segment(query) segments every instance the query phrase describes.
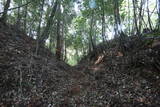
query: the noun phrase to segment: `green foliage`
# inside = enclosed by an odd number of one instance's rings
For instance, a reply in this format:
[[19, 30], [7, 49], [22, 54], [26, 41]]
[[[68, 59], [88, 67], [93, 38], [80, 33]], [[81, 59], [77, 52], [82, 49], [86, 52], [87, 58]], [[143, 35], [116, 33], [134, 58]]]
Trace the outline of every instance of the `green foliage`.
[[156, 31], [158, 32], [152, 32], [144, 34], [144, 36], [153, 37], [160, 37], [160, 32]]
[[[75, 54], [70, 55], [68, 54], [67, 58], [69, 63], [73, 65], [74, 64], [85, 54], [88, 52], [88, 49], [90, 41], [89, 37], [90, 33], [90, 32], [91, 19], [93, 15], [94, 22], [93, 20], [93, 27], [91, 33], [94, 40], [95, 44], [102, 42], [102, 17], [104, 12], [105, 24], [104, 22], [105, 28], [105, 35], [110, 36], [111, 36], [115, 33], [113, 33], [115, 24], [114, 1], [117, 1], [115, 0], [95, 0], [95, 5], [97, 5], [93, 8], [92, 9], [89, 5], [91, 0], [61, 0], [60, 6], [62, 11], [60, 16], [58, 12], [56, 12], [56, 15], [54, 19], [54, 23], [51, 27], [47, 44], [47, 47], [50, 48], [53, 53], [55, 53], [57, 30], [56, 28], [57, 20], [60, 19], [61, 21], [61, 27], [60, 25], [61, 31], [61, 35], [63, 35], [64, 42], [63, 47], [65, 47], [67, 51], [68, 51]], [[42, 17], [41, 27], [40, 32], [42, 32], [43, 31], [51, 12], [53, 7], [56, 0], [45, 0], [44, 5], [43, 12], [42, 12], [41, 11], [42, 0], [34, 0], [28, 5], [27, 6], [27, 16], [25, 17], [26, 6], [20, 8], [21, 26], [25, 26], [24, 25], [25, 20], [27, 22], [26, 24], [27, 28], [26, 30], [27, 34], [31, 35], [35, 38], [37, 38], [38, 29], [39, 25], [39, 21], [41, 20], [41, 13], [42, 13]], [[135, 26], [133, 24], [134, 19], [133, 14], [133, 9], [127, 10], [128, 2], [131, 6], [133, 2], [126, 0], [118, 0], [119, 6], [120, 19], [123, 26], [123, 31], [127, 33], [131, 33], [128, 31], [131, 30], [131, 26]], [[16, 24], [17, 19], [18, 15], [18, 9], [16, 9], [10, 12], [12, 13], [8, 15], [9, 19], [9, 22]], [[31, 1], [29, 0], [13, 0], [11, 5], [16, 7]], [[160, 35], [157, 31], [156, 33], [150, 34], [145, 34], [145, 36], [155, 36]], [[154, 21], [152, 25], [156, 25], [154, 24], [158, 22], [154, 16], [155, 22]], [[145, 27], [149, 27], [143, 24], [142, 28]], [[144, 18], [144, 23], [147, 18], [145, 16]], [[138, 6], [140, 6], [140, 2], [138, 0]], [[3, 4], [4, 0], [0, 3]], [[155, 13], [152, 13], [152, 17], [153, 15]], [[62, 26], [63, 28], [63, 33], [62, 30]], [[129, 21], [131, 22], [126, 22]]]

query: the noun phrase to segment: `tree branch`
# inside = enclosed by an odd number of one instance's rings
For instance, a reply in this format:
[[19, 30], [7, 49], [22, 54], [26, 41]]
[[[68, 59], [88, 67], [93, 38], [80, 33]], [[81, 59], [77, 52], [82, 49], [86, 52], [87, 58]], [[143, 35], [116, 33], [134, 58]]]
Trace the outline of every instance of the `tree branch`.
[[[32, 1], [29, 2], [20, 6], [11, 8], [6, 11], [16, 10], [15, 9], [23, 7], [31, 3]], [[0, 13], [1, 14], [5, 13], [3, 12], [5, 11], [1, 12]]]

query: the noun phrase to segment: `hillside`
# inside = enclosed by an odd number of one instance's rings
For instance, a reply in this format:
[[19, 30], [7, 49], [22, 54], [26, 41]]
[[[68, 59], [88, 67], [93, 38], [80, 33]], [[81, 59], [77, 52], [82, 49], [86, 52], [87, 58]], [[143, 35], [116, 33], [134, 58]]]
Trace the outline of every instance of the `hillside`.
[[[15, 26], [2, 23], [0, 23], [0, 91], [0, 106], [5, 107], [15, 106], [18, 107], [86, 107], [160, 107], [160, 97], [159, 64], [159, 48], [155, 48], [153, 45], [154, 42], [147, 44], [138, 50], [139, 45], [132, 47], [132, 51], [130, 51], [125, 55], [120, 52], [118, 47], [115, 45], [106, 48], [105, 46], [106, 45], [99, 45], [99, 48], [97, 48], [97, 52], [94, 51], [87, 56], [76, 66], [72, 67], [62, 61], [57, 61], [50, 51], [42, 47], [45, 51], [41, 51], [40, 55], [36, 56], [35, 54], [36, 41], [19, 30]], [[111, 41], [113, 45], [117, 42]], [[132, 39], [133, 42], [138, 41]], [[101, 47], [104, 46], [105, 48]]]
[[33, 39], [29, 37], [22, 32], [18, 30], [15, 26], [3, 24], [4, 23], [0, 23], [0, 88], [0, 106], [10, 107], [12, 105], [16, 105], [22, 107], [22, 105], [26, 105], [34, 107], [37, 106], [44, 106], [44, 107], [50, 104], [50, 103], [57, 102], [57, 104], [61, 101], [64, 96], [61, 95], [67, 94], [68, 90], [69, 86], [70, 87], [76, 82], [75, 77], [78, 73], [73, 72], [73, 69], [67, 64], [61, 61], [56, 61], [54, 56], [50, 53], [50, 51], [46, 49], [42, 52], [40, 52], [41, 54], [37, 56], [33, 53], [35, 53], [36, 41]]

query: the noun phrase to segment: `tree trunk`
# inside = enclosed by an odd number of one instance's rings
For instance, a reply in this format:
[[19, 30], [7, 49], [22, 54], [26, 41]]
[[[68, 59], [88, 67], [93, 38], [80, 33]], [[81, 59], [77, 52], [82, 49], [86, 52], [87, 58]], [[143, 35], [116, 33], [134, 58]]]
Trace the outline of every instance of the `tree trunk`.
[[102, 37], [104, 43], [105, 41], [105, 15], [104, 4], [104, 0], [102, 0]]
[[17, 14], [18, 12], [17, 21], [16, 23], [19, 28], [21, 27], [21, 16], [20, 12], [21, 14], [21, 10], [20, 6], [22, 3], [19, 4], [18, 2], [18, 8], [19, 6], [18, 10]]
[[118, 35], [118, 45], [122, 53], [124, 53], [124, 49], [125, 37], [126, 36], [122, 30], [121, 28], [122, 26], [121, 27], [121, 22], [119, 10], [119, 2], [116, 0], [114, 0], [114, 8], [115, 12], [114, 10], [115, 24], [115, 32], [116, 38]]
[[94, 44], [96, 47], [97, 41], [96, 43], [97, 33], [96, 35], [97, 31], [96, 33], [97, 30], [96, 21], [94, 21], [94, 26], [93, 24], [94, 28], [94, 31], [93, 34], [94, 32], [93, 36], [94, 34], [93, 38]]
[[41, 36], [37, 38], [37, 42], [38, 41], [36, 52], [37, 51], [36, 53], [38, 53], [40, 47], [45, 45], [45, 42], [49, 36], [49, 32], [51, 27], [52, 26], [54, 21], [53, 22], [53, 17], [54, 17], [57, 9], [58, 1], [58, 0], [55, 2], [55, 4], [48, 19], [47, 22], [46, 26], [45, 26], [44, 30], [41, 35], [38, 36]]
[[149, 0], [147, 0], [147, 9], [148, 21], [150, 29], [150, 30], [154, 30], [152, 28], [152, 24], [150, 16], [150, 15], [149, 11], [150, 13], [149, 9]]
[[49, 18], [48, 18], [46, 26], [42, 34], [39, 39], [39, 44], [40, 42], [43, 46], [45, 43], [45, 42], [49, 36], [49, 32], [51, 27], [53, 23], [53, 18], [55, 15], [58, 3], [58, 0], [55, 2], [55, 4], [52, 10]]
[[64, 59], [62, 60], [66, 61], [67, 57], [67, 48], [66, 41], [64, 41]]
[[61, 60], [61, 41], [60, 28], [60, 20], [58, 20], [57, 25], [57, 37], [56, 50], [56, 58], [57, 60]]
[[114, 0], [114, 11], [115, 25], [115, 36], [118, 36], [121, 32], [121, 27], [120, 29], [121, 23], [119, 11], [119, 4], [117, 0]]
[[134, 0], [132, 0], [133, 6], [133, 10], [134, 18], [134, 22], [136, 30], [136, 32], [139, 36], [140, 34], [137, 22], [138, 20], [137, 21], [136, 8], [136, 1]]
[[44, 4], [44, 0], [42, 0], [42, 3], [39, 10], [40, 10], [39, 17], [40, 15], [39, 23], [37, 31], [37, 38], [36, 51], [36, 56], [38, 54], [39, 46], [39, 42], [41, 31], [41, 26], [42, 20], [43, 10]]
[[130, 12], [130, 0], [128, 0], [128, 25], [129, 31], [129, 35], [131, 35], [131, 26], [130, 28], [131, 23]]
[[93, 24], [94, 14], [94, 10], [92, 10], [92, 15], [90, 24], [90, 28], [89, 39], [90, 43], [89, 41], [89, 52], [93, 51], [91, 50], [93, 49], [94, 51], [95, 48], [92, 36], [93, 34]]
[[141, 32], [142, 24], [143, 14], [142, 16], [142, 11], [144, 3], [144, 0], [141, 0], [139, 11], [139, 32]]
[[65, 43], [64, 38], [64, 23], [65, 23], [63, 19], [62, 26], [61, 39], [61, 46], [62, 50], [61, 54], [61, 58], [64, 59], [64, 55], [63, 55], [65, 48], [64, 50], [65, 46], [64, 48], [64, 41]]
[[92, 47], [91, 42], [89, 37], [88, 46], [88, 50], [90, 54], [92, 50]]
[[60, 34], [61, 29], [60, 24], [61, 26], [61, 18], [60, 20], [61, 16], [61, 14], [60, 3], [58, 6], [58, 13], [57, 26], [57, 37], [56, 50], [56, 58], [57, 60], [61, 60], [61, 53], [62, 49], [61, 44], [61, 32]]
[[158, 1], [157, 5], [158, 4], [157, 8], [158, 6], [158, 28], [160, 31], [160, 0], [156, 0]]
[[11, 0], [7, 0], [6, 5], [5, 3], [4, 10], [2, 16], [0, 20], [4, 22], [5, 24], [7, 20], [7, 13], [10, 6]]
[[25, 7], [24, 20], [24, 30], [26, 34], [27, 32], [27, 15], [28, 9], [28, 5], [25, 6]]

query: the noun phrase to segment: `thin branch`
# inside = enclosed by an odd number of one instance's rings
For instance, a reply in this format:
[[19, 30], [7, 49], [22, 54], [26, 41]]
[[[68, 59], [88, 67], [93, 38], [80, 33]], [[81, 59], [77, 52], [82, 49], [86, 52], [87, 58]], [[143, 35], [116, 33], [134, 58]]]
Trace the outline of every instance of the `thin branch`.
[[[6, 11], [11, 11], [16, 9], [19, 8], [23, 7], [31, 3], [32, 1], [29, 2], [20, 6], [11, 8]], [[1, 14], [5, 13], [3, 12], [5, 11], [1, 12], [0, 13]]]

